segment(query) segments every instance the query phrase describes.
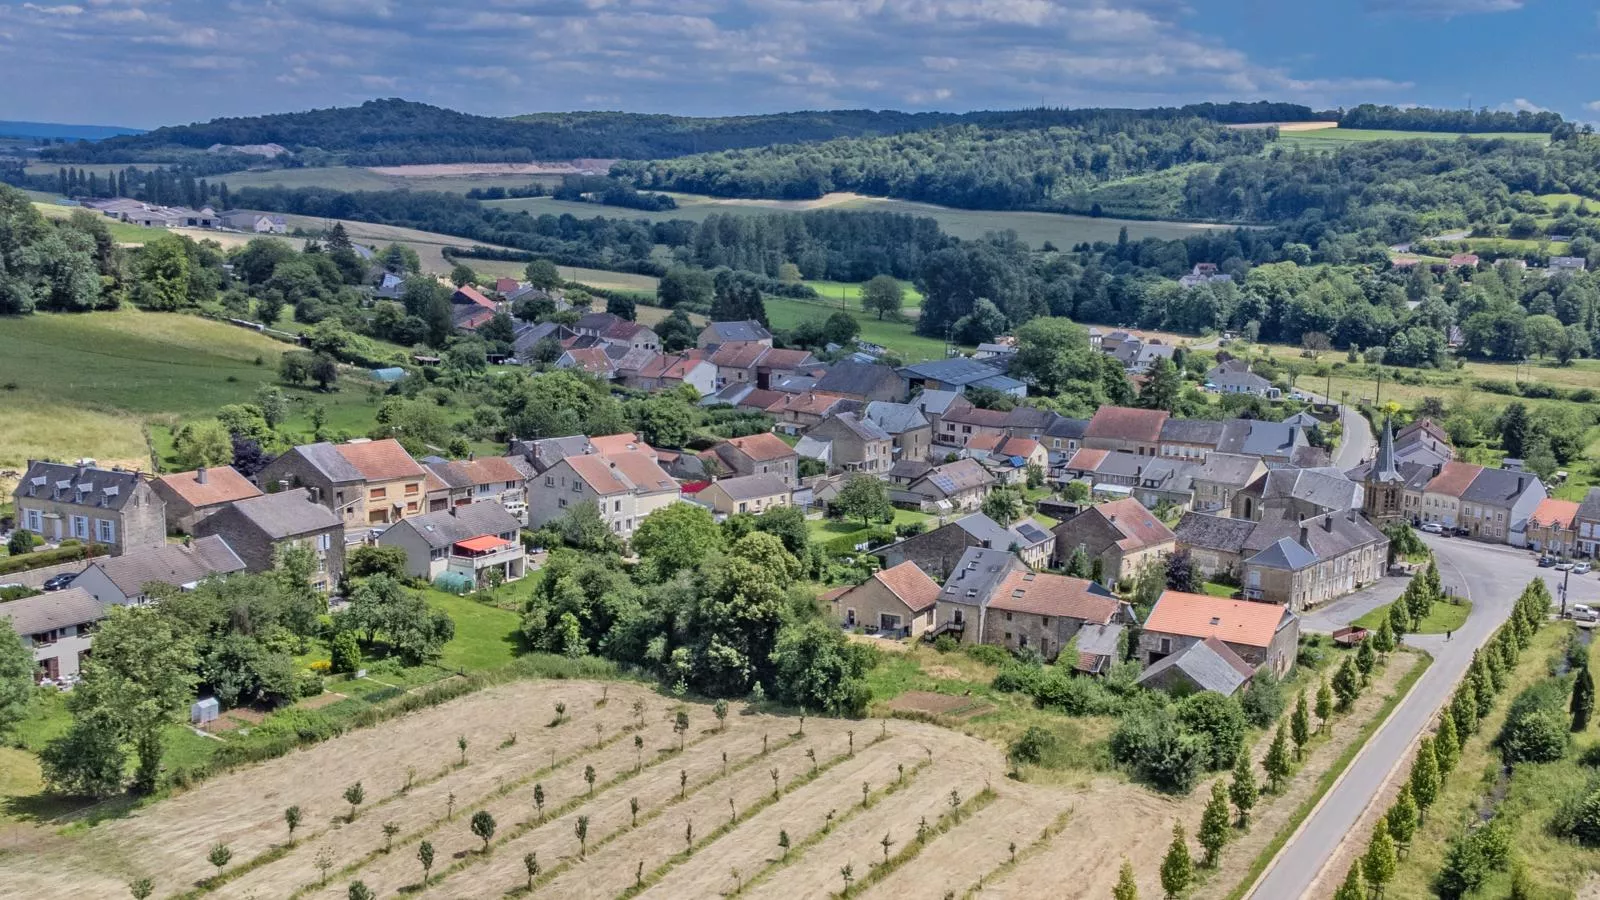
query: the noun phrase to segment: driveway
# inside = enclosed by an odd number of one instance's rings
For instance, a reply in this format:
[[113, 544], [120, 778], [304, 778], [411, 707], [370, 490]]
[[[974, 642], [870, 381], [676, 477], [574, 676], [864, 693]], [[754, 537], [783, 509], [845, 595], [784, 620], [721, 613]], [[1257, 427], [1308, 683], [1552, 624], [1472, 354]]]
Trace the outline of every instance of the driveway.
[[[1475, 603], [1467, 621], [1448, 643], [1442, 636], [1408, 636], [1405, 643], [1427, 650], [1435, 659], [1387, 722], [1377, 731], [1324, 800], [1282, 850], [1249, 895], [1255, 900], [1307, 897], [1326, 864], [1424, 728], [1429, 727], [1437, 710], [1447, 702], [1471, 661], [1472, 654], [1507, 617], [1515, 598], [1533, 577], [1545, 577], [1555, 598], [1566, 573], [1537, 568], [1530, 553], [1519, 549], [1423, 535], [1439, 561], [1442, 582]], [[1327, 615], [1317, 626], [1333, 623], [1341, 610], [1357, 615], [1398, 594], [1404, 580], [1386, 579], [1368, 591], [1342, 599], [1316, 615]], [[1569, 602], [1600, 603], [1600, 578], [1593, 574], [1571, 577]], [[1337, 883], [1345, 873], [1328, 873], [1327, 883]]]

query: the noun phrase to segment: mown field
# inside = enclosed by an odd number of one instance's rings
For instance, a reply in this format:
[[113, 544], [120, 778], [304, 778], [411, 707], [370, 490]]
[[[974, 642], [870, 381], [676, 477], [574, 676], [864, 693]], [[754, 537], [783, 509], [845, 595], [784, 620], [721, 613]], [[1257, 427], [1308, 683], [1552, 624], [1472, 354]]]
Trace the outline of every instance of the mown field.
[[1041, 212], [964, 210], [910, 201], [838, 193], [813, 201], [751, 200], [725, 199], [685, 194], [672, 194], [680, 208], [655, 213], [545, 198], [529, 198], [487, 202], [504, 208], [526, 210], [531, 214], [570, 214], [585, 218], [597, 216], [646, 219], [650, 221], [689, 220], [697, 222], [716, 212], [754, 215], [828, 208], [893, 212], [935, 218], [945, 232], [962, 239], [978, 239], [988, 233], [1007, 230], [1015, 231], [1021, 240], [1038, 249], [1047, 241], [1064, 250], [1079, 242], [1115, 241], [1124, 226], [1134, 241], [1148, 236], [1170, 239], [1181, 238], [1201, 229], [1224, 227], [1204, 224], [1090, 217]]
[[1540, 142], [1547, 142], [1550, 138], [1547, 134], [1531, 133], [1463, 133], [1360, 129], [1330, 128], [1279, 133], [1278, 143], [1293, 147], [1309, 149], [1327, 149], [1353, 142], [1365, 142], [1381, 140], [1453, 140], [1463, 137], [1486, 140], [1499, 139]]
[[[943, 359], [945, 354], [945, 341], [916, 334], [911, 321], [881, 321], [875, 316], [862, 312], [858, 303], [847, 303], [844, 311], [857, 320], [861, 327], [859, 339], [879, 344], [900, 356], [907, 362]], [[778, 329], [789, 329], [804, 321], [824, 320], [841, 309], [837, 301], [832, 304], [768, 296], [765, 300], [765, 306], [771, 326]]]
[[[262, 385], [276, 383], [279, 357], [293, 347], [243, 329], [189, 315], [149, 313], [126, 309], [84, 314], [41, 314], [0, 320], [0, 406], [4, 407], [5, 428], [0, 428], [0, 469], [18, 469], [30, 458], [95, 458], [103, 464], [122, 462], [150, 467], [143, 431], [146, 427], [169, 427], [188, 420], [211, 416], [221, 405], [248, 401]], [[310, 432], [310, 408], [323, 406], [329, 430], [363, 433], [371, 427], [377, 403], [369, 382], [352, 371], [345, 372], [338, 391], [326, 395], [308, 389], [284, 388], [291, 400], [290, 432]]]

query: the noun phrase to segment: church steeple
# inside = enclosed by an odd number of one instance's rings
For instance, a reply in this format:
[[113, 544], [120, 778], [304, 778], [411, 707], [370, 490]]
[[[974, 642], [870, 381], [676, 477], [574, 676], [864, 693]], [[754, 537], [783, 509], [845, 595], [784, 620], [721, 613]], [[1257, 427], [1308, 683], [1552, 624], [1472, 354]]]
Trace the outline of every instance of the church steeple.
[[1391, 419], [1386, 415], [1381, 435], [1377, 455], [1374, 461], [1370, 478], [1378, 483], [1403, 482], [1404, 478], [1398, 471], [1394, 457], [1394, 433]]

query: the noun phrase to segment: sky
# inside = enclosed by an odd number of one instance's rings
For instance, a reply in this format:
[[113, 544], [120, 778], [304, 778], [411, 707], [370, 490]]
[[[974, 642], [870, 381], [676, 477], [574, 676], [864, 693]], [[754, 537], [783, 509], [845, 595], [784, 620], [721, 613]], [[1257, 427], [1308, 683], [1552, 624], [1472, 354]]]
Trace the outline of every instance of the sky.
[[1572, 119], [1600, 122], [1600, 18], [1593, 6], [1549, 0], [672, 0], [38, 0], [0, 3], [0, 119], [153, 127], [221, 117], [350, 105], [376, 97], [400, 97], [485, 115], [588, 109], [716, 115], [831, 108], [884, 108], [957, 111], [1042, 106], [1159, 106], [1201, 101], [1270, 99], [1327, 108], [1361, 103], [1555, 110]]

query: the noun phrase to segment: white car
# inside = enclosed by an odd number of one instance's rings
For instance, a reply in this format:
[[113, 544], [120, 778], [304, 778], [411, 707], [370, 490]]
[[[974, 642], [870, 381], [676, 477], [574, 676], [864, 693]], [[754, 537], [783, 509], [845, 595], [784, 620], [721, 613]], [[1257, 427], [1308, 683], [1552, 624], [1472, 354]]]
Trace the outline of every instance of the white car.
[[1573, 567], [1571, 571], [1575, 574], [1583, 575], [1589, 573], [1592, 569], [1591, 563], [1586, 562], [1578, 562]]
[[1576, 604], [1571, 608], [1570, 617], [1577, 621], [1584, 621], [1593, 622], [1600, 618], [1600, 614], [1590, 607], [1584, 604]]
[[1421, 530], [1427, 533], [1441, 535], [1445, 532], [1442, 524], [1437, 522], [1429, 522], [1422, 525]]

